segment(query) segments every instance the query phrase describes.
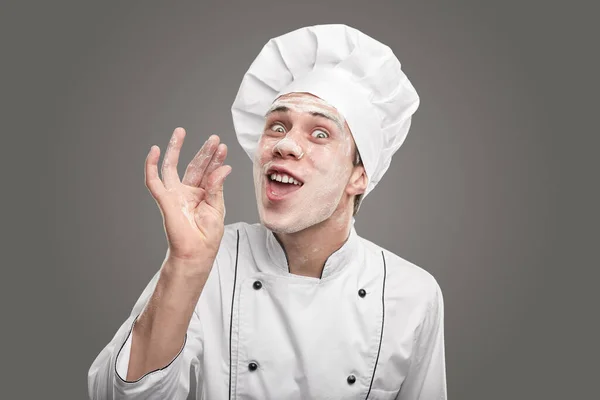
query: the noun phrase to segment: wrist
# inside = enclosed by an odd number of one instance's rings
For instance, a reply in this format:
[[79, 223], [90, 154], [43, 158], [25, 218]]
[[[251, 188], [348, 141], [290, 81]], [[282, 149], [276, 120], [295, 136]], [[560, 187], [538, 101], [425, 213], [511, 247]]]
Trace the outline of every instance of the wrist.
[[195, 259], [186, 259], [175, 257], [169, 254], [165, 259], [162, 269], [167, 278], [176, 281], [182, 281], [191, 280], [191, 282], [199, 280], [205, 280], [207, 279], [214, 262], [214, 257], [201, 258]]

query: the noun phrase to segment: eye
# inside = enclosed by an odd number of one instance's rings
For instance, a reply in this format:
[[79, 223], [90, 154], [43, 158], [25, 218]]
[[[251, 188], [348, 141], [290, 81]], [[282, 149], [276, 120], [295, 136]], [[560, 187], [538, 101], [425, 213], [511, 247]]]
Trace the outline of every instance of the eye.
[[273, 131], [281, 133], [285, 133], [285, 127], [282, 125], [278, 123], [274, 123], [276, 124], [271, 125], [269, 129]]
[[313, 137], [321, 139], [328, 138], [329, 136], [330, 135], [326, 132], [322, 130], [315, 130], [312, 134]]

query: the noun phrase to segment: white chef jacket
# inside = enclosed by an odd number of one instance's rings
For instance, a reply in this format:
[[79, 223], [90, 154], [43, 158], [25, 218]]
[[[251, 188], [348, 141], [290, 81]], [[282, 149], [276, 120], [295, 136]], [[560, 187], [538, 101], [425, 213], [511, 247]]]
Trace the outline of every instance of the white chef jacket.
[[430, 273], [357, 235], [353, 224], [347, 242], [327, 259], [320, 279], [289, 274], [286, 254], [272, 232], [261, 225], [240, 222], [226, 226], [221, 245], [208, 279], [196, 306], [181, 350], [169, 364], [133, 382], [126, 382], [133, 324], [154, 290], [158, 277], [158, 272], [150, 281], [133, 308], [131, 315], [121, 326], [114, 337], [92, 363], [88, 376], [88, 388], [91, 399], [283, 399], [287, 400], [342, 399], [446, 400], [443, 299], [439, 285]]

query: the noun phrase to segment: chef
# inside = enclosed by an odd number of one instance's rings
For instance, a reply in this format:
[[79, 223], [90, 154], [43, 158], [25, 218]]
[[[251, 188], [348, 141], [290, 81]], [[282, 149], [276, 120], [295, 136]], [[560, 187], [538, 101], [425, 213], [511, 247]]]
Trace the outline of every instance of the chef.
[[427, 271], [359, 236], [353, 222], [361, 203], [388, 169], [392, 156], [404, 141], [420, 99], [390, 48], [357, 30], [344, 25], [321, 25], [302, 28], [269, 40], [246, 72], [232, 107], [233, 122], [239, 143], [253, 161], [253, 177], [260, 224], [224, 224], [223, 182], [232, 169], [224, 163], [228, 148], [213, 134], [188, 165], [182, 180], [177, 173], [177, 163], [186, 132], [181, 127], [174, 130], [158, 175], [159, 148], [153, 145], [145, 161], [145, 183], [160, 208], [169, 247], [164, 262], [136, 302], [130, 316], [93, 362], [87, 379], [91, 399], [361, 399], [446, 400], [443, 296], [437, 281]]

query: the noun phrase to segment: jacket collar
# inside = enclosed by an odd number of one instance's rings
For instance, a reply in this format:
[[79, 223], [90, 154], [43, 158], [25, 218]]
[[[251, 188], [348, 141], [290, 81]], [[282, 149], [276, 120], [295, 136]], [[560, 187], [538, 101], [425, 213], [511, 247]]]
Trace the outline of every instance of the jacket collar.
[[[358, 236], [354, 226], [355, 219], [352, 217], [352, 223], [348, 237], [345, 243], [337, 250], [330, 255], [326, 261], [322, 274], [321, 279], [325, 279], [337, 273], [353, 262], [360, 260], [361, 245], [359, 236]], [[285, 272], [289, 272], [289, 268], [286, 256], [284, 250], [272, 231], [263, 227], [266, 231], [266, 247], [269, 258], [274, 265]]]

